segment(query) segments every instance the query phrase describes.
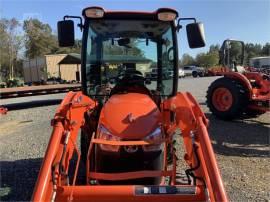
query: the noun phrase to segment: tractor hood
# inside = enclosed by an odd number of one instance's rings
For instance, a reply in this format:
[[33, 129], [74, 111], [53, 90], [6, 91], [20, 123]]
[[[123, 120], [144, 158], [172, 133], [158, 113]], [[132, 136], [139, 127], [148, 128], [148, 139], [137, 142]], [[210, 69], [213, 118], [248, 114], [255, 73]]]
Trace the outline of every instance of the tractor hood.
[[148, 95], [136, 93], [130, 93], [126, 94], [117, 94], [112, 96], [105, 104], [101, 112], [100, 119], [99, 123], [106, 127], [112, 134], [119, 137], [123, 139], [141, 139], [150, 134], [158, 125], [161, 121], [161, 115], [159, 109], [153, 101]]

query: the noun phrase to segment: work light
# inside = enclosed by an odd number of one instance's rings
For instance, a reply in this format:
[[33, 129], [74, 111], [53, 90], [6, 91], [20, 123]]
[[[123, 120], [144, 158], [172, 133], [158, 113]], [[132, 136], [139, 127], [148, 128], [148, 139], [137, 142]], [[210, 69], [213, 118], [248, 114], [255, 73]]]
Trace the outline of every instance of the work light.
[[102, 8], [98, 7], [88, 7], [90, 8], [86, 8], [84, 11], [85, 16], [91, 18], [102, 18], [104, 15], [104, 10]]
[[160, 12], [162, 13], [158, 13], [158, 19], [162, 21], [172, 21], [176, 19], [177, 15], [176, 13], [170, 12]]

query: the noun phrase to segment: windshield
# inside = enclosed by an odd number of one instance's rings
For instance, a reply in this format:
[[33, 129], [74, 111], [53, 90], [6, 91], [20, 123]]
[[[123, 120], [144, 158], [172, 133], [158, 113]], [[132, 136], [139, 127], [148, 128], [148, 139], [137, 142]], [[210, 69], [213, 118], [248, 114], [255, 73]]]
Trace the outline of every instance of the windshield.
[[168, 96], [172, 94], [173, 88], [173, 74], [174, 58], [173, 37], [170, 22], [138, 20], [131, 21], [129, 20], [90, 20], [87, 39], [86, 56], [86, 79], [87, 93], [91, 96], [100, 96], [109, 95], [117, 90], [125, 88], [129, 86], [140, 86], [146, 89], [150, 92], [156, 91], [161, 95]]

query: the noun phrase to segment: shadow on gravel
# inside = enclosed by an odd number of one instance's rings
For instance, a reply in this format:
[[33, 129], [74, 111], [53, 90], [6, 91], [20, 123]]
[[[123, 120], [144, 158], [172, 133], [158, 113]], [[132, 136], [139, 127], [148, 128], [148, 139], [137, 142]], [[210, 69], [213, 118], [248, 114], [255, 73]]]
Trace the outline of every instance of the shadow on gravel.
[[61, 103], [62, 101], [62, 99], [56, 99], [52, 100], [38, 100], [25, 102], [19, 103], [6, 104], [2, 106], [6, 108], [10, 111], [15, 110], [26, 109], [35, 107], [39, 107], [52, 105], [56, 105]]
[[252, 120], [246, 120], [224, 121], [216, 119], [212, 114], [206, 114], [210, 121], [209, 132], [211, 139], [216, 142], [213, 145], [215, 152], [222, 155], [230, 156], [253, 157], [269, 157], [269, 143], [270, 129], [268, 124], [259, 122]]
[[37, 179], [38, 173], [42, 162], [42, 158], [38, 158], [36, 159], [26, 159], [14, 161], [0, 161], [0, 201], [30, 201], [34, 186]]

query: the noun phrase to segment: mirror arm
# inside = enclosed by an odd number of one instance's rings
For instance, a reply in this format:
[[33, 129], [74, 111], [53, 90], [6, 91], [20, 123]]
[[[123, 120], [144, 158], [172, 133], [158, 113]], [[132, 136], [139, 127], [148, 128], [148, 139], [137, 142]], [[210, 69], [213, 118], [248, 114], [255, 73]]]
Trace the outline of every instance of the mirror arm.
[[76, 25], [80, 28], [81, 32], [83, 29], [82, 17], [78, 16], [72, 16], [66, 15], [62, 18], [65, 20], [69, 18], [70, 20], [70, 18], [79, 19], [80, 21], [80, 23]]
[[180, 21], [191, 20], [195, 21], [193, 22], [196, 23], [196, 18], [179, 18], [177, 24], [176, 28], [178, 33], [179, 31], [182, 27], [182, 25], [180, 25]]

